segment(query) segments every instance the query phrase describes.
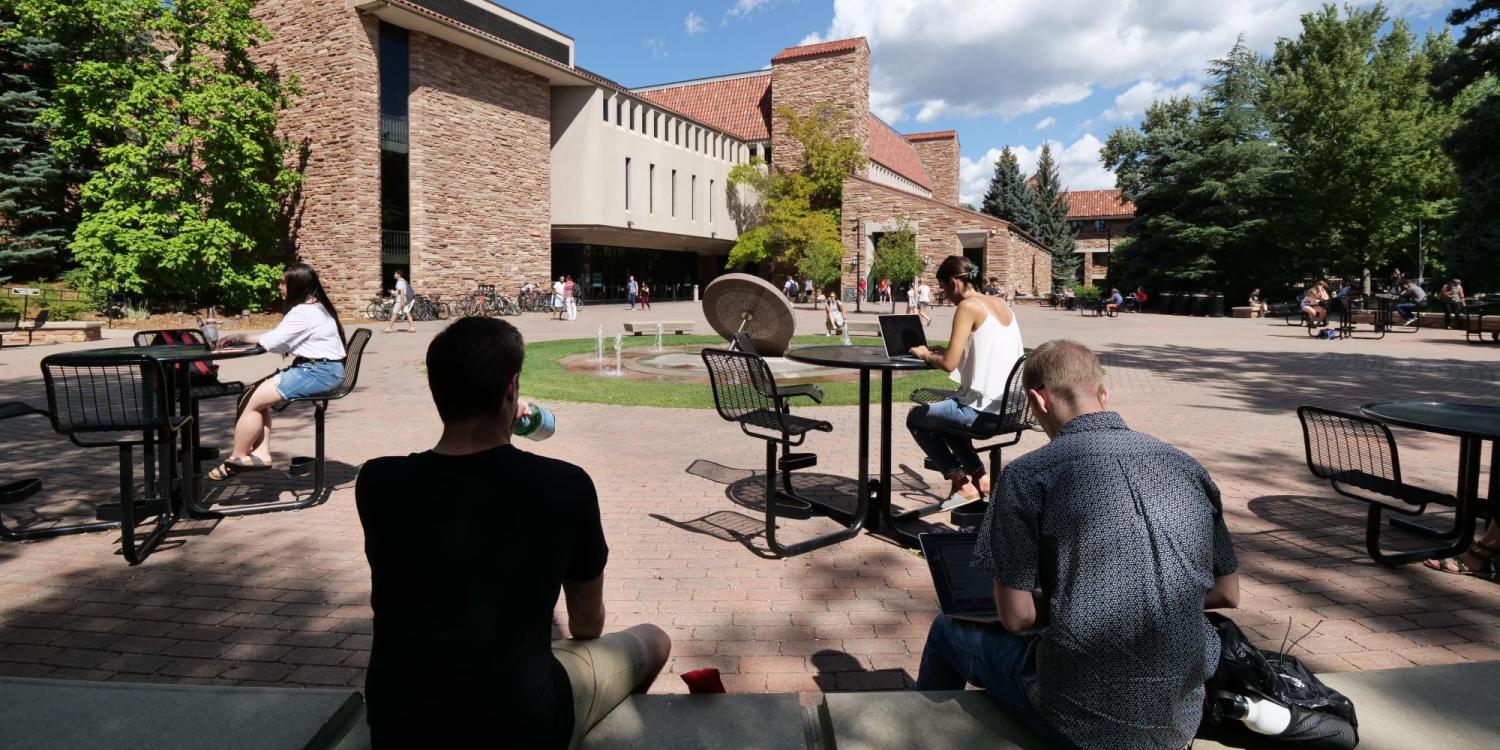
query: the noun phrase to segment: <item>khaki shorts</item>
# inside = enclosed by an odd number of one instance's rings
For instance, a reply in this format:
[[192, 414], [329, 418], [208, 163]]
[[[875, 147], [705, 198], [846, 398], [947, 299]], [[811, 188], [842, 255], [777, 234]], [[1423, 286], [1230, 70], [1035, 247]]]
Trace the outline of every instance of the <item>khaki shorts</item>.
[[577, 748], [587, 733], [625, 699], [646, 679], [649, 666], [646, 644], [629, 633], [615, 632], [590, 640], [560, 640], [552, 643], [552, 653], [567, 673], [573, 694], [574, 726], [570, 748]]

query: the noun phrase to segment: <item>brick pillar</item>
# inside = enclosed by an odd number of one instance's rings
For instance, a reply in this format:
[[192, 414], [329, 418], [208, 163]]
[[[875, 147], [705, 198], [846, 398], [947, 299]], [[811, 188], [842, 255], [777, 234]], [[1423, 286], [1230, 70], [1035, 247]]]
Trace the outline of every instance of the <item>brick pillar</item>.
[[777, 114], [783, 107], [802, 115], [807, 115], [819, 104], [830, 104], [842, 117], [838, 135], [852, 137], [862, 143], [863, 151], [868, 156], [869, 124], [869, 48], [863, 37], [787, 49], [772, 59], [771, 103], [772, 107], [771, 159], [775, 168], [792, 171], [802, 166], [801, 146], [788, 136], [786, 122]]
[[916, 134], [905, 136], [916, 152], [929, 178], [933, 198], [950, 205], [959, 205], [960, 175], [959, 171], [960, 151], [959, 140], [956, 131], [940, 131], [942, 132]]

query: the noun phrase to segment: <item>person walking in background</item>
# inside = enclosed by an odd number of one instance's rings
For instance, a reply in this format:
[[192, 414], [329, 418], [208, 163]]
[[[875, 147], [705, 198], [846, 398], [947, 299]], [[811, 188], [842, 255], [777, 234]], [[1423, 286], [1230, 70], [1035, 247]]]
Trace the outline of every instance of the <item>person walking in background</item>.
[[651, 289], [648, 281], [640, 285], [639, 298], [642, 310], [647, 310], [651, 309]]
[[1396, 304], [1396, 309], [1403, 316], [1405, 325], [1416, 325], [1419, 321], [1418, 313], [1425, 304], [1426, 294], [1415, 280], [1407, 280], [1405, 289], [1400, 293], [1400, 297], [1408, 301]]
[[394, 296], [391, 317], [387, 325], [383, 330], [388, 333], [392, 331], [397, 321], [399, 316], [404, 316], [408, 325], [408, 332], [414, 332], [415, 328], [410, 312], [414, 302], [414, 296], [409, 283], [405, 280], [400, 270], [393, 271], [395, 282]]
[[552, 283], [552, 294], [550, 305], [553, 315], [553, 320], [562, 320], [565, 310], [565, 301], [564, 297], [565, 285], [563, 276], [559, 276], [557, 280]]
[[867, 280], [863, 278], [858, 280], [857, 285], [858, 294], [860, 299], [867, 301], [866, 296], [868, 292], [868, 287]]
[[629, 309], [634, 310], [638, 301], [639, 289], [639, 285], [633, 275], [628, 277], [626, 289], [627, 293], [627, 300], [629, 304]]
[[269, 352], [293, 355], [293, 364], [262, 380], [241, 396], [240, 410], [235, 423], [231, 456], [206, 476], [212, 481], [225, 481], [239, 472], [270, 469], [272, 465], [270, 442], [273, 409], [292, 399], [328, 393], [340, 385], [344, 377], [345, 339], [336, 308], [326, 292], [315, 270], [304, 263], [293, 263], [284, 270], [279, 288], [288, 310], [275, 329], [262, 333], [233, 333], [222, 335], [216, 346], [223, 347], [238, 343], [259, 345]]
[[928, 327], [932, 321], [927, 311], [931, 307], [932, 301], [932, 292], [931, 288], [925, 281], [925, 279], [918, 279], [914, 294], [916, 301], [916, 312]]
[[576, 320], [577, 314], [577, 301], [576, 299], [577, 285], [571, 276], [565, 276], [563, 288], [565, 316], [568, 321]]
[[1454, 277], [1440, 289], [1440, 301], [1444, 311], [1444, 329], [1451, 329], [1453, 320], [1462, 325], [1461, 317], [1463, 313], [1466, 296], [1460, 279]]
[[842, 305], [834, 293], [828, 292], [824, 301], [825, 315], [825, 328], [829, 336], [836, 335], [842, 331], [845, 325]]
[[805, 301], [816, 306], [815, 292], [814, 283], [811, 278], [804, 278], [804, 293]]

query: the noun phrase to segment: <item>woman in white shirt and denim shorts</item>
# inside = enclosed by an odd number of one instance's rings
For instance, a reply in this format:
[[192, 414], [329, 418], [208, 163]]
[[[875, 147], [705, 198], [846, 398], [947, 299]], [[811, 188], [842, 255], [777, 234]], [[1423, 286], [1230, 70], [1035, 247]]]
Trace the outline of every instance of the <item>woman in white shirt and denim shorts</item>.
[[338, 321], [336, 309], [321, 284], [316, 271], [306, 264], [296, 263], [287, 267], [278, 286], [289, 310], [276, 328], [262, 334], [231, 334], [220, 339], [219, 346], [229, 343], [260, 344], [266, 351], [294, 355], [293, 364], [259, 383], [246, 400], [235, 425], [233, 450], [229, 458], [207, 475], [212, 481], [222, 481], [239, 472], [272, 468], [270, 450], [271, 410], [291, 399], [324, 394], [335, 390], [343, 380], [346, 353], [342, 328]]

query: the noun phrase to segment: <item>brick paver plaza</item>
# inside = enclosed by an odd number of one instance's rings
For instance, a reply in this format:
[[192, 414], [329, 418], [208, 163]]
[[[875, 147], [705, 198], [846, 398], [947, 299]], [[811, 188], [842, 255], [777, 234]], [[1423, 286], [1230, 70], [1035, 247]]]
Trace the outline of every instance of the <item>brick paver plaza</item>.
[[[1056, 337], [1076, 338], [1101, 352], [1115, 407], [1131, 425], [1173, 443], [1199, 459], [1218, 481], [1242, 565], [1244, 599], [1234, 617], [1268, 647], [1301, 637], [1294, 651], [1317, 670], [1348, 670], [1500, 659], [1500, 586], [1414, 566], [1393, 570], [1371, 563], [1363, 549], [1364, 506], [1338, 496], [1307, 473], [1295, 407], [1304, 403], [1351, 409], [1371, 400], [1417, 398], [1495, 402], [1500, 396], [1500, 348], [1466, 344], [1457, 332], [1429, 331], [1377, 341], [1317, 341], [1280, 322], [1131, 315], [1102, 320], [1026, 305], [1019, 313], [1028, 346]], [[330, 470], [339, 487], [325, 505], [305, 511], [182, 524], [141, 567], [128, 568], [118, 554], [118, 534], [98, 533], [26, 543], [0, 543], [0, 674], [107, 680], [361, 686], [371, 643], [369, 580], [352, 492], [356, 467], [372, 456], [424, 450], [440, 432], [420, 362], [436, 322], [412, 334], [375, 335], [355, 394], [331, 407], [328, 428]], [[910, 686], [936, 602], [923, 560], [870, 535], [790, 559], [769, 558], [760, 537], [759, 483], [764, 448], [712, 412], [555, 402], [560, 432], [548, 442], [522, 446], [585, 466], [598, 486], [611, 555], [606, 577], [610, 627], [654, 621], [674, 638], [671, 672], [717, 666], [731, 692], [892, 689]], [[58, 512], [91, 513], [87, 499], [111, 496], [116, 483], [115, 452], [74, 448], [35, 418], [0, 422], [2, 480], [42, 475], [47, 490], [29, 505], [0, 509], [11, 524]], [[585, 308], [577, 323], [556, 323], [538, 314], [516, 319], [529, 340], [590, 337], [599, 322], [612, 334], [623, 320], [696, 319], [707, 330], [696, 304], [677, 303], [634, 314], [612, 306]], [[807, 410], [835, 423], [835, 433], [809, 438], [821, 461], [810, 481], [848, 490], [855, 474], [856, 408]], [[1403, 468], [1410, 481], [1449, 493], [1456, 483], [1457, 442], [1398, 430]], [[66, 344], [0, 353], [0, 399], [46, 403], [37, 362]], [[897, 502], [908, 504], [939, 478], [921, 470], [921, 455], [902, 425], [905, 407], [896, 405]], [[277, 460], [311, 452], [311, 409], [298, 406], [277, 420]], [[205, 442], [227, 445], [232, 405], [225, 399], [204, 406]], [[270, 370], [272, 356], [224, 362], [224, 375], [249, 380]], [[291, 485], [266, 473], [237, 483], [232, 492], [267, 494]], [[411, 497], [411, 534], [423, 534], [424, 497]], [[510, 526], [496, 507], [494, 543], [527, 530]], [[818, 314], [799, 310], [799, 333], [822, 332]], [[784, 536], [797, 539], [820, 521], [788, 521]], [[683, 692], [681, 680], [665, 676], [655, 690]], [[931, 331], [946, 333], [951, 308], [943, 308]], [[1031, 450], [1046, 438], [1035, 432], [1013, 451]], [[508, 501], [546, 504], [546, 496]]]

